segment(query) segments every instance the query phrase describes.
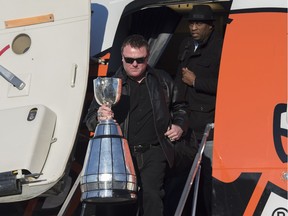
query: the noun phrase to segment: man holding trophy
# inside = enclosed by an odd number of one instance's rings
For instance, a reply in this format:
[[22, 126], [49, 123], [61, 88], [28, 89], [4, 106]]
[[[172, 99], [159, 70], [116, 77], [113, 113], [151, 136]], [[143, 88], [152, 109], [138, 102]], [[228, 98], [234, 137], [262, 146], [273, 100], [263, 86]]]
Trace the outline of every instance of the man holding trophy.
[[148, 64], [149, 50], [149, 46], [146, 40], [140, 35], [130, 35], [123, 43], [121, 48], [122, 60], [123, 64], [117, 71], [113, 77], [122, 79], [122, 86], [121, 97], [118, 103], [111, 107], [105, 104], [99, 105], [94, 98], [90, 106], [85, 120], [87, 126], [90, 131], [94, 131], [98, 122], [104, 121], [113, 118], [120, 126], [124, 137], [128, 140], [129, 146], [136, 172], [138, 185], [140, 189], [138, 196], [138, 200], [140, 204], [140, 215], [149, 216], [159, 216], [163, 215], [163, 202], [164, 192], [163, 188], [165, 175], [168, 165], [172, 168], [175, 164], [175, 145], [182, 140], [187, 131], [188, 125], [188, 107], [182, 95], [179, 95], [172, 79], [169, 74], [164, 71], [151, 68]]

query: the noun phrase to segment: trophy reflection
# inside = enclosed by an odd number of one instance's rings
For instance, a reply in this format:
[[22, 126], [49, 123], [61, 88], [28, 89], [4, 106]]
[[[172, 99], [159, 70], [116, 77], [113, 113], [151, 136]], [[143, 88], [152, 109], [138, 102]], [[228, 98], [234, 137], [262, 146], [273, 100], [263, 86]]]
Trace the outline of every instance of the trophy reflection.
[[[94, 137], [90, 139], [86, 154], [80, 181], [81, 192], [82, 192], [81, 200], [85, 202], [126, 202], [136, 200], [137, 185], [137, 181], [134, 167], [127, 140], [123, 137], [121, 129], [114, 119], [111, 118], [106, 120], [101, 120], [96, 127]], [[100, 105], [106, 104], [110, 107], [116, 104], [119, 100], [121, 95], [122, 81], [121, 79], [108, 77], [99, 77], [93, 80], [94, 88], [94, 95], [97, 102]]]

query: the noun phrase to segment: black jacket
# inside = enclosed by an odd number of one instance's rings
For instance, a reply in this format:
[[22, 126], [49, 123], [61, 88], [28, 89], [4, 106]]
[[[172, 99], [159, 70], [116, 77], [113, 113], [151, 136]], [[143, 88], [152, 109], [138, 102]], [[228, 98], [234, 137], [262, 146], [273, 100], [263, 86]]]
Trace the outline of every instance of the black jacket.
[[[189, 103], [189, 107], [191, 112], [190, 119], [190, 126], [195, 132], [197, 139], [201, 139], [203, 135], [204, 130], [207, 123], [214, 123], [215, 109], [216, 97], [218, 78], [222, 46], [222, 39], [213, 30], [208, 40], [204, 44], [200, 44], [196, 51], [194, 53], [194, 43], [192, 37], [188, 37], [184, 39], [180, 46], [178, 59], [179, 63], [178, 71], [176, 77], [176, 84], [181, 92], [186, 95], [186, 99]], [[182, 81], [182, 67], [186, 67], [196, 74], [195, 86], [189, 86]]]
[[[172, 167], [174, 163], [175, 155], [174, 145], [164, 134], [172, 123], [180, 126], [185, 133], [188, 127], [188, 105], [185, 101], [183, 95], [180, 95], [176, 88], [172, 79], [165, 71], [159, 70], [155, 70], [148, 66], [146, 76], [146, 82], [151, 101], [158, 140], [165, 154], [170, 167]], [[129, 126], [129, 98], [130, 92], [126, 73], [121, 66], [113, 77], [122, 78], [122, 91], [120, 101], [114, 106], [112, 108], [114, 112], [115, 119], [122, 129], [123, 135], [127, 138]], [[96, 120], [98, 105], [95, 99], [94, 99], [91, 104], [86, 117], [85, 120], [87, 126], [90, 131], [94, 131], [98, 121]]]

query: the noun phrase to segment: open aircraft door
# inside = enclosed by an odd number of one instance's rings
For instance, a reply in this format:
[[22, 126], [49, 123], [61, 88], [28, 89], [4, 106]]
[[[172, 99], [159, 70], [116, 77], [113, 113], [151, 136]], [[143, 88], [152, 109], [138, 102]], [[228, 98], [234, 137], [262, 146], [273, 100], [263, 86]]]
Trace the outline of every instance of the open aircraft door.
[[288, 123], [287, 110], [287, 1], [236, 1], [232, 3], [230, 14], [231, 23], [227, 25], [224, 41], [218, 87], [215, 126], [213, 158], [213, 215], [288, 215], [287, 200], [287, 127]]
[[73, 148], [81, 116], [85, 97], [89, 66], [90, 30], [90, 0], [52, 0], [48, 1], [44, 0], [1, 0], [0, 15], [0, 139], [0, 203], [11, 202], [30, 199], [45, 192], [56, 184], [63, 176]]

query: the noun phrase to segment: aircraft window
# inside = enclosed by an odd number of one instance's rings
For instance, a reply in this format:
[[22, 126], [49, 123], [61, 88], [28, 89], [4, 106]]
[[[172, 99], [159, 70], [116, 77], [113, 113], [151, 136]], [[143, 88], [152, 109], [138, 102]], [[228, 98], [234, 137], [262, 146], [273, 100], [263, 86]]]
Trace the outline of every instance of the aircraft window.
[[31, 45], [31, 38], [26, 34], [21, 34], [17, 36], [16, 36], [12, 43], [12, 48], [13, 52], [20, 55], [21, 54], [23, 54], [29, 50]]

